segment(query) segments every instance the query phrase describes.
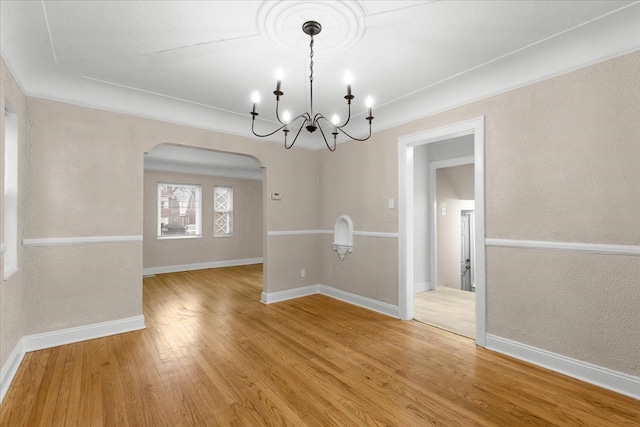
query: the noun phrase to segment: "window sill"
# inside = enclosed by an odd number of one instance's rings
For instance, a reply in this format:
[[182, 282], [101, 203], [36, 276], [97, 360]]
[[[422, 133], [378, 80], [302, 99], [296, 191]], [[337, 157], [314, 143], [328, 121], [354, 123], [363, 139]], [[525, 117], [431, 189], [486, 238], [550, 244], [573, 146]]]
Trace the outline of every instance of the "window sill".
[[233, 234], [224, 234], [216, 235], [214, 234], [213, 238], [228, 238], [233, 237]]
[[202, 235], [177, 235], [175, 236], [157, 236], [158, 241], [159, 240], [167, 240], [186, 239], [198, 239], [202, 238]]
[[11, 268], [8, 270], [4, 271], [3, 278], [4, 281], [8, 281], [12, 276], [16, 274], [19, 270], [16, 266], [15, 268]]

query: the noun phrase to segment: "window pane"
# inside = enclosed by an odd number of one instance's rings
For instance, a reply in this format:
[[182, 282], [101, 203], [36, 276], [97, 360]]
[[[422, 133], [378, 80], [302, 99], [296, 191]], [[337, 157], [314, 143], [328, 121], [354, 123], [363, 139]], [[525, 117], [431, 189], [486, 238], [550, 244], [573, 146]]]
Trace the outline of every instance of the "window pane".
[[231, 236], [233, 228], [232, 226], [233, 220], [233, 191], [232, 187], [214, 186], [214, 236], [220, 237], [221, 236]]
[[201, 235], [201, 187], [197, 185], [158, 183], [158, 209], [159, 231], [158, 236], [197, 236]]
[[18, 116], [5, 98], [5, 126], [4, 130], [5, 144], [4, 163], [3, 167], [4, 171], [4, 187], [3, 191], [4, 195], [4, 234], [5, 252], [3, 256], [4, 267], [3, 271], [4, 275], [3, 279], [7, 280], [10, 276], [18, 270], [18, 259], [17, 255], [18, 245], [17, 225], [18, 221]]
[[225, 212], [215, 212], [215, 234], [229, 234], [229, 214]]

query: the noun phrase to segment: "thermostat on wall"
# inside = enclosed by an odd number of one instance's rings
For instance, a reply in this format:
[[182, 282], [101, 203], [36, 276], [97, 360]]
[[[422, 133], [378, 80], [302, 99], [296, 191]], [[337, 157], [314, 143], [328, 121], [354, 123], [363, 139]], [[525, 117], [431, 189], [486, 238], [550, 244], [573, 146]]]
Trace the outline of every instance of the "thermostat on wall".
[[278, 192], [272, 192], [271, 195], [271, 199], [274, 200], [281, 200], [282, 198], [280, 193]]

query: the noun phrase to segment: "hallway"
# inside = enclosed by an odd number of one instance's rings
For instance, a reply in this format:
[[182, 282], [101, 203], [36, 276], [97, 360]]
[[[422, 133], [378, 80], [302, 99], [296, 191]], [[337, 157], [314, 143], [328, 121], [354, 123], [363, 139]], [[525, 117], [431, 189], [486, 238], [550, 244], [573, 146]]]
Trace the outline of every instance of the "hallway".
[[415, 295], [414, 306], [414, 319], [421, 322], [441, 328], [475, 340], [476, 323], [475, 318], [475, 293], [446, 287], [440, 287], [436, 290], [422, 292]]

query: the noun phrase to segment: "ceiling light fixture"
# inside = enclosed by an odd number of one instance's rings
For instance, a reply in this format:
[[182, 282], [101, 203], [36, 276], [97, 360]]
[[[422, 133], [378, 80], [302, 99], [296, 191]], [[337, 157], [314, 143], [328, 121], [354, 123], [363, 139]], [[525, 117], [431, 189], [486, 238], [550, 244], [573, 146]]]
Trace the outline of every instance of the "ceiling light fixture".
[[[339, 132], [356, 141], [366, 141], [371, 135], [372, 109], [373, 101], [371, 97], [367, 97], [366, 102], [366, 106], [368, 109], [368, 115], [366, 119], [369, 123], [369, 133], [367, 137], [361, 139], [353, 137], [342, 129], [348, 124], [351, 117], [351, 101], [355, 98], [351, 91], [351, 77], [348, 71], [345, 77], [347, 88], [347, 94], [344, 98], [347, 100], [348, 108], [348, 116], [344, 123], [340, 124], [340, 120], [338, 115], [334, 114], [330, 122], [325, 116], [317, 112], [312, 117], [313, 109], [313, 76], [314, 36], [320, 33], [322, 28], [318, 22], [312, 21], [307, 21], [301, 26], [304, 33], [310, 36], [310, 74], [309, 78], [310, 86], [310, 112], [305, 112], [292, 119], [289, 111], [284, 111], [281, 118], [279, 112], [279, 105], [280, 97], [284, 95], [281, 89], [283, 74], [282, 69], [278, 69], [276, 73], [276, 89], [273, 93], [276, 98], [276, 118], [282, 126], [270, 133], [262, 135], [256, 133], [254, 129], [256, 116], [260, 115], [256, 111], [256, 106], [261, 98], [257, 91], [252, 95], [253, 109], [251, 113], [252, 117], [252, 131], [255, 136], [262, 137], [268, 137], [283, 129], [285, 149], [289, 149], [293, 147], [303, 127], [311, 133], [319, 129], [322, 136], [327, 147], [331, 151], [335, 151], [336, 147], [336, 138]], [[327, 121], [333, 128], [333, 145], [330, 145], [320, 124], [321, 119]], [[300, 119], [304, 119], [298, 130], [294, 139], [289, 145], [287, 142], [287, 137], [293, 123]]]

